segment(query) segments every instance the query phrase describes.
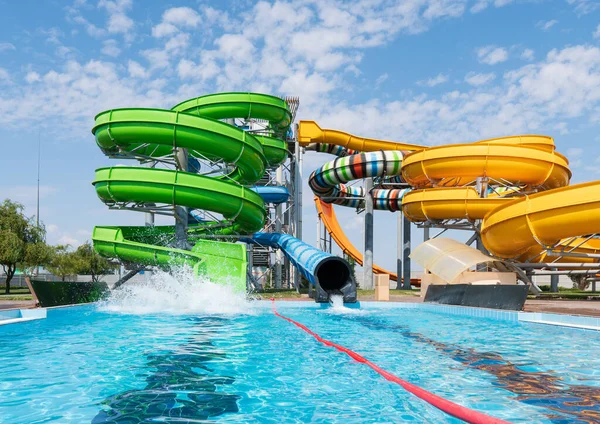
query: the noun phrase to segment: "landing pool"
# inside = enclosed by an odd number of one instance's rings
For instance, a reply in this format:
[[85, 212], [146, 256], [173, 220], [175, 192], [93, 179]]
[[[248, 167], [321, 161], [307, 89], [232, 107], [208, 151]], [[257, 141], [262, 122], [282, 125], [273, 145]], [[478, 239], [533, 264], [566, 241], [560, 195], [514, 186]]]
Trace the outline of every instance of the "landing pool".
[[[254, 423], [309, 422], [397, 422], [446, 423], [459, 422], [331, 347], [324, 346], [294, 325], [273, 315], [270, 302], [250, 302], [239, 309], [186, 313], [133, 312], [98, 304], [49, 310], [47, 319], [0, 326], [0, 423], [133, 423], [154, 422], [187, 423], [211, 421]], [[321, 308], [309, 302], [277, 302], [278, 311], [310, 328], [323, 337], [354, 350], [386, 370], [429, 391], [464, 406], [511, 422], [542, 423], [598, 422], [600, 414], [600, 332], [486, 318], [451, 315], [418, 305], [397, 307], [366, 302], [358, 309]]]

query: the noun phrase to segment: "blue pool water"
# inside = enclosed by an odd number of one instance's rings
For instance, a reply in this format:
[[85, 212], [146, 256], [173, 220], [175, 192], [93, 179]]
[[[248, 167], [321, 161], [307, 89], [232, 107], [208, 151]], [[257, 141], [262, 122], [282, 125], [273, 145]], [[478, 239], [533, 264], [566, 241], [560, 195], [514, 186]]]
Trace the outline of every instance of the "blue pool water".
[[[340, 352], [323, 345], [293, 325], [273, 315], [268, 302], [247, 303], [238, 300], [232, 304], [212, 306], [180, 313], [160, 312], [124, 302], [50, 310], [47, 319], [14, 325], [0, 326], [0, 423], [131, 423], [154, 422], [185, 423], [212, 421], [255, 423], [306, 422], [394, 422], [447, 423], [458, 422]], [[314, 304], [277, 302], [280, 312], [308, 326], [325, 338], [351, 348], [387, 370], [438, 395], [471, 408], [512, 422], [541, 423], [596, 422], [600, 417], [600, 338], [595, 332], [523, 323], [513, 323], [448, 315], [405, 308], [380, 308], [374, 304], [363, 304], [362, 310], [318, 309]]]

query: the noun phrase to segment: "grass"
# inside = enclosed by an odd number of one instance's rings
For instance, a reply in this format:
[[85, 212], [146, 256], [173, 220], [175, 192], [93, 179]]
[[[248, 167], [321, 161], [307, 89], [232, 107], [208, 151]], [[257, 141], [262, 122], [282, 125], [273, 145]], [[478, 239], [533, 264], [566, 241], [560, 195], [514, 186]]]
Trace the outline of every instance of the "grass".
[[22, 301], [33, 300], [32, 295], [30, 294], [12, 294], [8, 295], [4, 294], [0, 297], [0, 301]]
[[0, 299], [3, 299], [5, 295], [6, 296], [21, 295], [25, 295], [30, 294], [30, 292], [28, 288], [17, 288], [11, 287], [10, 294], [6, 294], [3, 286], [1, 289], [0, 287], [1, 292], [0, 293]]

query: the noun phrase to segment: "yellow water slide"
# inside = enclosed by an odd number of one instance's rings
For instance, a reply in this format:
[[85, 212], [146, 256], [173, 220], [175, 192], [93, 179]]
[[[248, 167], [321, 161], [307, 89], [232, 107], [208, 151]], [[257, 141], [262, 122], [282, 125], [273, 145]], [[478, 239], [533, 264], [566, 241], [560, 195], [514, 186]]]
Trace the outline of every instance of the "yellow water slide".
[[[403, 195], [402, 210], [412, 222], [438, 222], [446, 220], [481, 220], [481, 238], [486, 249], [496, 257], [520, 260], [545, 261], [547, 249], [559, 249], [576, 253], [600, 253], [600, 239], [588, 238], [590, 234], [600, 233], [600, 181], [569, 186], [571, 175], [566, 157], [556, 151], [553, 139], [547, 136], [535, 135], [512, 136], [464, 144], [452, 144], [430, 147], [357, 137], [340, 131], [321, 129], [314, 121], [300, 121], [298, 137], [301, 144], [318, 143], [334, 144], [358, 151], [401, 150], [405, 152], [401, 170], [402, 178], [414, 189]], [[478, 180], [484, 180], [489, 188], [484, 194], [474, 186]], [[567, 262], [590, 262], [598, 259], [570, 257]], [[331, 234], [338, 244], [347, 242], [347, 237]], [[335, 233], [342, 228], [333, 228]]]

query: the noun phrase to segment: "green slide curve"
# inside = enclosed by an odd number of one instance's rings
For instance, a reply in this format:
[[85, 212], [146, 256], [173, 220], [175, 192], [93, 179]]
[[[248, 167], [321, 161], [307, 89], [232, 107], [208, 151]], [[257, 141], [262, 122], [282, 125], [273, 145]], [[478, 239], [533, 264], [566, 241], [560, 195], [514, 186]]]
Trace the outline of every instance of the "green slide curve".
[[[278, 165], [287, 159], [287, 144], [284, 139], [293, 117], [284, 99], [269, 95], [252, 93], [223, 93], [204, 96], [185, 101], [168, 110], [141, 108], [113, 109], [97, 114], [92, 132], [100, 149], [109, 157], [143, 159], [169, 157], [178, 148], [187, 149], [190, 157], [221, 161], [226, 165], [227, 172], [223, 175], [212, 177], [179, 170], [123, 166], [97, 169], [94, 184], [98, 198], [110, 207], [124, 206], [141, 209], [147, 205], [180, 206], [219, 213], [225, 218], [225, 222], [190, 226], [190, 241], [194, 244], [190, 251], [171, 247], [174, 237], [174, 227], [115, 227], [95, 226], [92, 238], [96, 251], [103, 256], [138, 265], [158, 266], [166, 268], [185, 264], [193, 267], [196, 274], [203, 275], [213, 282], [230, 284], [239, 292], [246, 288], [246, 245], [202, 239], [204, 234], [250, 234], [260, 230], [266, 221], [266, 211], [262, 197], [248, 188], [262, 177], [266, 168]], [[267, 136], [254, 134], [221, 121], [235, 118], [267, 120]]]

